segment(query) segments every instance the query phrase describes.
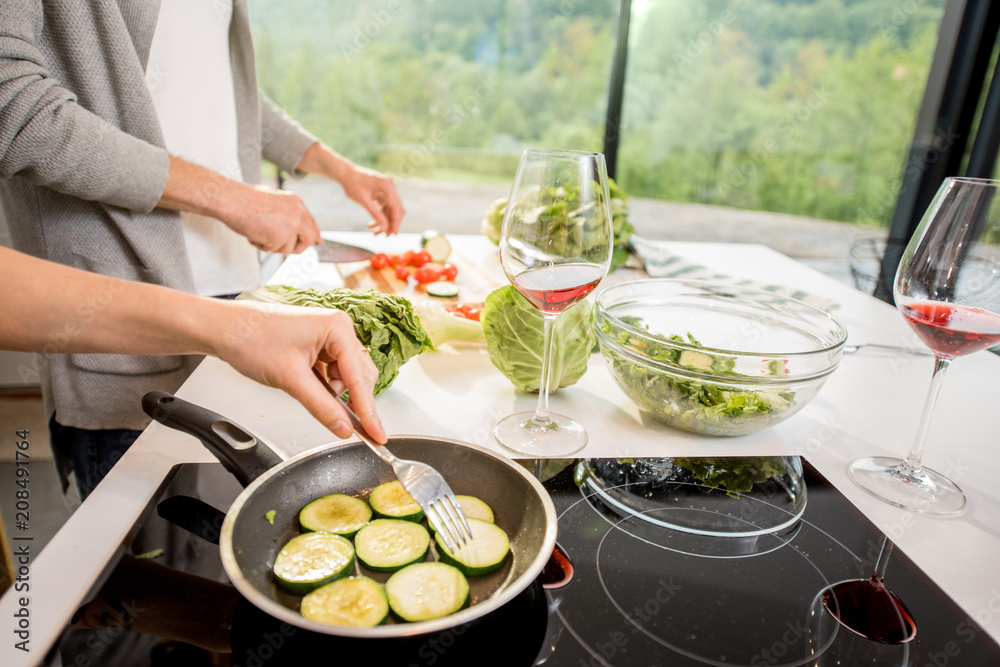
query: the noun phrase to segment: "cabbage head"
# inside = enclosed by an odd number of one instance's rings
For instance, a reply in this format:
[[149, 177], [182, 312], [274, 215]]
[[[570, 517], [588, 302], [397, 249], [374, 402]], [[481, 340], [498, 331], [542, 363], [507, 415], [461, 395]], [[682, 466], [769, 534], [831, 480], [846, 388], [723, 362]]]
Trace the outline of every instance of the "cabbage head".
[[[504, 374], [516, 388], [529, 392], [539, 392], [542, 368], [543, 316], [512, 286], [508, 285], [495, 290], [486, 298], [481, 318], [490, 359], [494, 366]], [[584, 299], [563, 313], [554, 321], [552, 357], [550, 361], [550, 391], [576, 383], [586, 371], [589, 357], [596, 343], [592, 325], [592, 304]]]

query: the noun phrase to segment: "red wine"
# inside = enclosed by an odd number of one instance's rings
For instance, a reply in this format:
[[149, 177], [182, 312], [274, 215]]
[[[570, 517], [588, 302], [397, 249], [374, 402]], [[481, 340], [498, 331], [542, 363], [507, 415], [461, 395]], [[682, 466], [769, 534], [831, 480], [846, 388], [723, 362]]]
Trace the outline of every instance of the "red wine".
[[908, 642], [916, 636], [916, 624], [910, 612], [900, 600], [886, 588], [872, 579], [840, 582], [822, 592], [822, 601], [827, 610], [844, 626], [867, 639], [885, 644], [900, 644]]
[[589, 294], [604, 276], [605, 272], [602, 266], [587, 264], [565, 264], [523, 271], [513, 278], [514, 287], [542, 313], [559, 314]]
[[927, 301], [918, 301], [901, 306], [901, 311], [904, 317], [928, 347], [937, 353], [949, 356], [957, 356], [972, 353], [1000, 343], [1000, 315], [986, 310], [959, 305]]

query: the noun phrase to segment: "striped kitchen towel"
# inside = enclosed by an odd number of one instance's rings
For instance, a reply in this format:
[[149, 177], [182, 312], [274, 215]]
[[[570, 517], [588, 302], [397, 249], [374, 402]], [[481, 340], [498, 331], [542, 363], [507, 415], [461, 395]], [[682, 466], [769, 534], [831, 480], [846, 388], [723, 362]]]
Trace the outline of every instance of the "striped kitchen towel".
[[839, 307], [839, 303], [831, 299], [813, 294], [785, 285], [764, 283], [748, 279], [735, 278], [710, 268], [690, 261], [669, 251], [663, 244], [638, 237], [633, 235], [629, 242], [647, 274], [655, 278], [688, 279], [723, 282], [728, 286], [741, 286], [747, 288], [772, 292], [778, 296], [796, 299], [824, 311], [829, 311]]

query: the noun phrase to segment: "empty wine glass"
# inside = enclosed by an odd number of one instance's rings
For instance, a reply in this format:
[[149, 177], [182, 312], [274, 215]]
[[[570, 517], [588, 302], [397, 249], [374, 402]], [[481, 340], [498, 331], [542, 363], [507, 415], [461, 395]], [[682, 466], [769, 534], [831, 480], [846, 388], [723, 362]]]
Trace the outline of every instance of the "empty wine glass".
[[605, 160], [601, 153], [561, 150], [526, 150], [520, 160], [503, 220], [500, 243], [501, 264], [512, 285], [541, 313], [543, 320], [542, 366], [538, 402], [534, 413], [525, 412], [506, 417], [495, 426], [494, 433], [501, 445], [514, 452], [535, 457], [565, 457], [583, 448], [587, 441], [586, 429], [569, 417], [548, 412], [554, 322], [559, 314], [587, 296], [606, 275], [611, 261], [613, 236]]
[[895, 277], [894, 296], [897, 307], [908, 323], [935, 355], [934, 373], [913, 446], [907, 458], [869, 457], [856, 460], [848, 467], [852, 479], [867, 492], [898, 507], [934, 515], [953, 515], [964, 511], [967, 502], [964, 494], [954, 481], [923, 466], [921, 462], [930, 420], [946, 370], [954, 358], [984, 349], [1000, 342], [1000, 246], [1000, 212], [996, 195], [1000, 181], [965, 178], [948, 178], [943, 182], [904, 252]]

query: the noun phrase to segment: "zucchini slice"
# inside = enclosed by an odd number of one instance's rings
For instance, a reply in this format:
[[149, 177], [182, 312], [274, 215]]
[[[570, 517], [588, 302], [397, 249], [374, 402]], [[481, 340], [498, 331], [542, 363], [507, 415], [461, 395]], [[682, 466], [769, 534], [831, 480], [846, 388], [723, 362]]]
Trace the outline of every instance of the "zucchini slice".
[[438, 533], [434, 536], [441, 562], [452, 564], [467, 576], [473, 577], [485, 575], [500, 568], [505, 560], [510, 549], [509, 538], [503, 530], [492, 523], [467, 517], [472, 534], [472, 539], [454, 553], [449, 550]]
[[[491, 523], [495, 523], [495, 519], [494, 514], [490, 506], [480, 499], [472, 496], [462, 495], [455, 495], [463, 512], [467, 519], [477, 519]], [[436, 532], [433, 526], [429, 526], [430, 532]]]
[[355, 537], [355, 547], [358, 560], [369, 569], [375, 571], [394, 571], [423, 559], [429, 547], [430, 539], [428, 531], [419, 523], [394, 519], [378, 519], [361, 528]]
[[441, 562], [425, 562], [410, 565], [393, 574], [386, 583], [385, 588], [391, 610], [404, 620], [414, 622], [434, 619], [449, 615], [463, 608], [469, 599], [469, 585], [465, 576], [456, 568]]
[[491, 523], [495, 523], [494, 513], [491, 507], [479, 498], [465, 495], [455, 495], [461, 508], [467, 519], [477, 519]]
[[367, 577], [360, 576], [356, 577], [352, 576], [325, 585], [305, 595], [301, 603], [300, 611], [303, 616], [321, 623], [337, 626], [361, 628], [375, 627], [385, 621], [389, 612], [389, 605], [385, 592], [379, 583]]
[[368, 504], [363, 500], [343, 494], [334, 494], [321, 497], [307, 504], [299, 513], [299, 523], [304, 531], [333, 533], [347, 537], [353, 536], [359, 529], [371, 520], [372, 511]]
[[423, 511], [398, 480], [395, 480], [375, 487], [372, 491], [369, 498], [369, 504], [378, 517], [383, 518], [397, 519], [418, 522], [425, 516]]
[[450, 243], [443, 233], [433, 230], [427, 230], [422, 234], [420, 243], [421, 249], [429, 252], [433, 262], [442, 263], [450, 256], [452, 249]]
[[426, 291], [428, 295], [441, 298], [453, 298], [458, 296], [459, 292], [459, 288], [457, 284], [451, 281], [436, 281], [430, 283], [425, 286]]
[[273, 572], [279, 585], [287, 591], [294, 594], [303, 594], [329, 583], [347, 574], [353, 569], [355, 550], [350, 541], [341, 536], [329, 533], [313, 532], [299, 535], [288, 541], [275, 558]]

